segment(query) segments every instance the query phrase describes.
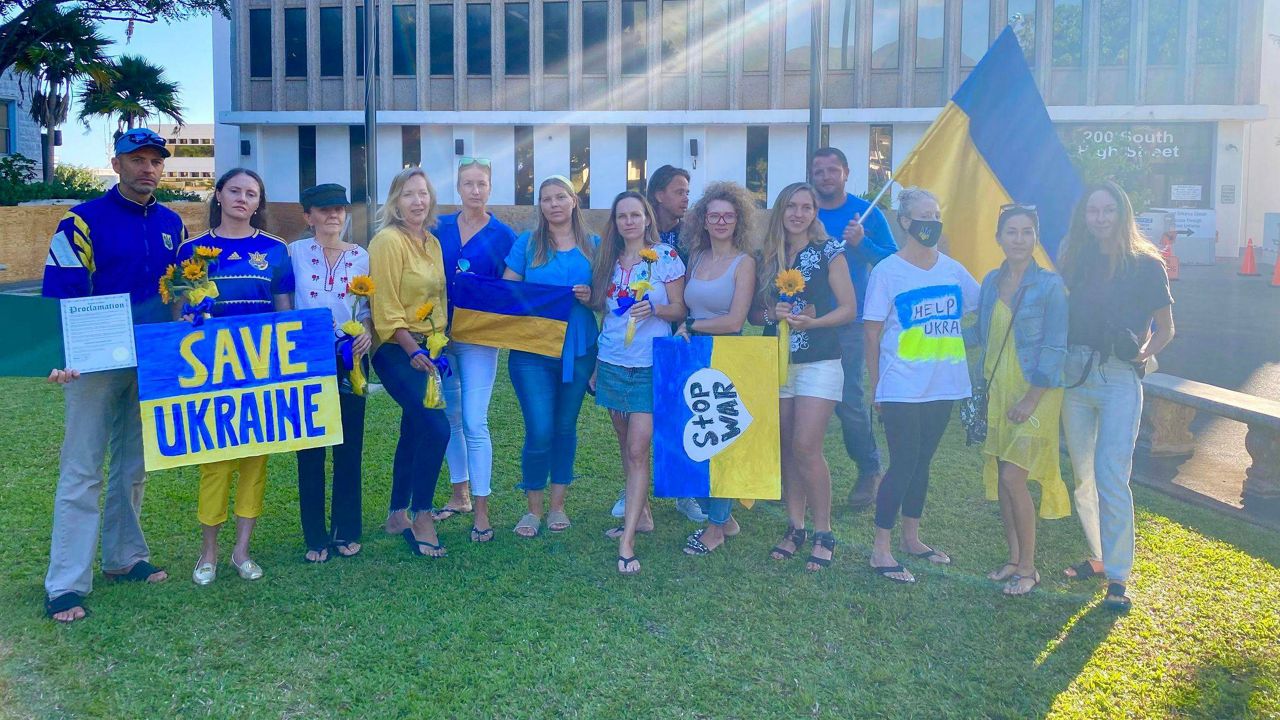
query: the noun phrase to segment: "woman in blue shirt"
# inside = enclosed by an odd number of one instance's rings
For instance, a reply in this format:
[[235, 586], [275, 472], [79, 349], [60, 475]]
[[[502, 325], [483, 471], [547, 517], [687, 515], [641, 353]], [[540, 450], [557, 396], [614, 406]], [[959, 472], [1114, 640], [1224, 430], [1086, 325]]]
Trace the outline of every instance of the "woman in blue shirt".
[[505, 279], [571, 287], [577, 300], [569, 320], [561, 360], [516, 350], [510, 352], [508, 363], [511, 379], [524, 419], [526, 432], [522, 454], [522, 489], [526, 492], [528, 509], [514, 530], [521, 537], [535, 537], [540, 530], [543, 507], [543, 497], [549, 476], [552, 488], [547, 523], [552, 532], [568, 530], [570, 521], [564, 510], [566, 491], [572, 480], [577, 441], [576, 424], [585, 393], [596, 362], [598, 329], [594, 313], [585, 305], [590, 301], [591, 263], [600, 239], [588, 229], [572, 184], [563, 176], [550, 176], [539, 187], [539, 221], [536, 230], [519, 236], [506, 259]]
[[[456, 514], [471, 512], [473, 496], [475, 516], [471, 532], [472, 542], [488, 542], [493, 536], [487, 501], [491, 491], [492, 447], [487, 417], [498, 360], [498, 348], [453, 341], [446, 350], [453, 372], [444, 379], [446, 407], [451, 433], [446, 455], [452, 486], [451, 500], [434, 515], [436, 520], [446, 519]], [[486, 206], [491, 192], [491, 164], [488, 159], [463, 157], [458, 169], [457, 187], [462, 203], [462, 211], [441, 217], [435, 230], [443, 254], [449, 299], [454, 297], [452, 284], [457, 273], [472, 273], [487, 277], [501, 277], [515, 238], [513, 230], [489, 213]]]

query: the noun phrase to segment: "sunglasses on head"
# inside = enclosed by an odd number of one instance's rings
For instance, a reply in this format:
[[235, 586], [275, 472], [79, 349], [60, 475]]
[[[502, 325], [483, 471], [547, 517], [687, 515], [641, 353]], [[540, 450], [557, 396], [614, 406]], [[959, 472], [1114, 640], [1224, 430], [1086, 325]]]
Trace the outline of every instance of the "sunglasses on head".
[[168, 143], [164, 138], [156, 134], [147, 132], [134, 132], [128, 132], [123, 135], [121, 139], [126, 139], [135, 145], [152, 144], [158, 144], [163, 147]]
[[1034, 213], [1037, 211], [1037, 206], [1030, 204], [1010, 203], [1010, 204], [1001, 205], [1000, 212], [1002, 214], [1016, 210], [1028, 211]]
[[487, 158], [464, 156], [459, 159], [459, 169], [473, 165], [477, 165], [488, 168], [491, 167], [491, 160]]

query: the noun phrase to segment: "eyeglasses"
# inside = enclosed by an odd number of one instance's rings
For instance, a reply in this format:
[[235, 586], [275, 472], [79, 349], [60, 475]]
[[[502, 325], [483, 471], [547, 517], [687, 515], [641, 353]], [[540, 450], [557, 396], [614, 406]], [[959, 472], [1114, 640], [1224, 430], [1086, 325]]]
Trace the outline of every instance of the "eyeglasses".
[[153, 132], [143, 130], [127, 131], [120, 139], [126, 139], [130, 142], [136, 145], [158, 145], [162, 147], [166, 145], [167, 141], [161, 136]]
[[709, 224], [713, 224], [717, 225], [722, 224], [732, 224], [736, 222], [737, 217], [736, 213], [710, 213], [706, 215], [706, 222]]
[[474, 165], [478, 165], [482, 167], [491, 168], [491, 160], [487, 158], [464, 156], [459, 159], [459, 169]]
[[1023, 210], [1033, 212], [1037, 212], [1037, 207], [1031, 204], [1009, 203], [1001, 206], [1000, 210], [1001, 214], [1015, 210]]

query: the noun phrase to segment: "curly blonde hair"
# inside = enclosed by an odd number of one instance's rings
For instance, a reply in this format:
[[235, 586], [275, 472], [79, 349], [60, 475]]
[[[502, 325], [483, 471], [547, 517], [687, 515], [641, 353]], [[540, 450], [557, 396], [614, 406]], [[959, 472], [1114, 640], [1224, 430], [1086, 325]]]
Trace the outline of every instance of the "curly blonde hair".
[[709, 250], [711, 241], [705, 226], [708, 205], [714, 201], [723, 201], [732, 205], [737, 216], [737, 220], [731, 244], [740, 251], [748, 254], [754, 252], [755, 208], [754, 198], [742, 185], [728, 181], [719, 181], [709, 184], [700, 199], [688, 210], [683, 221], [679, 243], [691, 260], [698, 255]]

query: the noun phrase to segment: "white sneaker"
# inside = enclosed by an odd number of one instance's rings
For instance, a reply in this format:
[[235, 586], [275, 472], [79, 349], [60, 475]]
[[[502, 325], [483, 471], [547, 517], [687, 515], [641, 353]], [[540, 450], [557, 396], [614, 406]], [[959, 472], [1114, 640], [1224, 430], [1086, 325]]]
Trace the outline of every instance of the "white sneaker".
[[686, 516], [690, 521], [699, 523], [707, 521], [708, 517], [701, 509], [697, 501], [693, 498], [678, 498], [676, 505], [677, 511]]
[[626, 491], [624, 487], [619, 496], [619, 498], [612, 508], [611, 513], [612, 517], [621, 518], [625, 516], [625, 507]]

